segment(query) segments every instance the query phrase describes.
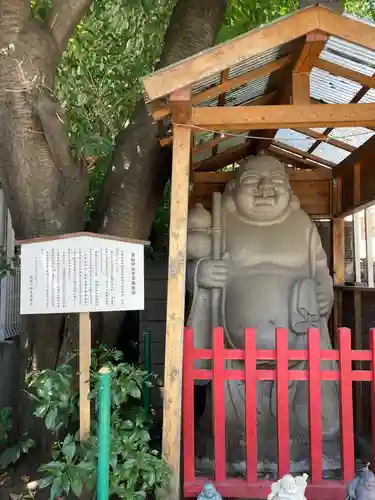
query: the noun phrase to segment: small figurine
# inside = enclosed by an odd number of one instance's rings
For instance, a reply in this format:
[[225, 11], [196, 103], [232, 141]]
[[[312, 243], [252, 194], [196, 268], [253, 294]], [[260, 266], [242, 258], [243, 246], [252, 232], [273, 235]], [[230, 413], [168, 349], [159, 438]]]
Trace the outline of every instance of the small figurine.
[[362, 500], [375, 500], [375, 476], [373, 472], [369, 468], [369, 462], [362, 471], [359, 476], [357, 476], [348, 484], [347, 491], [347, 499]]
[[211, 232], [211, 214], [204, 208], [202, 204], [198, 204], [189, 212], [188, 219], [188, 229], [187, 252], [188, 259], [196, 259], [196, 260], [210, 256], [211, 252], [212, 237]]
[[301, 476], [294, 477], [289, 474], [283, 476], [280, 480], [272, 484], [271, 489], [271, 493], [268, 495], [267, 500], [306, 500], [306, 497], [304, 496], [305, 490], [307, 486], [307, 481], [308, 475], [304, 474]]
[[197, 500], [208, 500], [206, 499], [213, 500], [222, 500], [222, 498], [215, 488], [213, 484], [209, 483], [207, 483], [204, 487], [202, 491], [199, 495]]

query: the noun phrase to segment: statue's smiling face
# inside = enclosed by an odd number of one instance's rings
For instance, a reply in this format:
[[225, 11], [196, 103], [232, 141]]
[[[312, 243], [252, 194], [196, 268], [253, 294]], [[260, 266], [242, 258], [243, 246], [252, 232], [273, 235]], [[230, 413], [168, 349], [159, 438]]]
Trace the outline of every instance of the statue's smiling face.
[[237, 178], [237, 184], [234, 196], [237, 209], [242, 215], [251, 219], [268, 220], [276, 219], [285, 212], [290, 202], [291, 196], [291, 190], [283, 165], [275, 159], [268, 157], [261, 157], [256, 160], [250, 160], [240, 171]]

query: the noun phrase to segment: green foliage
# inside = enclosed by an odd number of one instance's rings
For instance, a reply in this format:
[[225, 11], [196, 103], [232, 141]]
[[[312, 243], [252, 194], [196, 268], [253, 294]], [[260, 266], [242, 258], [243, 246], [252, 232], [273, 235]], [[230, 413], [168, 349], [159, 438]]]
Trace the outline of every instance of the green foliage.
[[[226, 16], [218, 37], [218, 42], [223, 42], [247, 32], [248, 31], [263, 25], [292, 12], [299, 8], [299, 0], [230, 0]], [[344, 7], [347, 12], [358, 17], [371, 19], [375, 21], [375, 4], [370, 0], [344, 0]]]
[[30, 439], [29, 440], [25, 434], [20, 441], [15, 443], [9, 439], [9, 433], [12, 427], [12, 409], [7, 407], [0, 409], [0, 470], [6, 469], [9, 465], [14, 464], [18, 461], [22, 454], [26, 454], [34, 445], [34, 441]]
[[70, 365], [61, 365], [55, 370], [45, 370], [33, 372], [27, 376], [29, 398], [34, 402], [34, 415], [39, 418], [43, 418], [47, 429], [56, 433], [62, 428], [66, 428], [71, 420], [76, 421], [78, 418], [78, 395], [73, 385], [73, 373]]
[[[108, 366], [112, 372], [111, 395], [111, 421], [110, 492], [126, 499], [145, 498], [148, 493], [155, 493], [161, 488], [165, 489], [169, 482], [169, 470], [156, 451], [150, 447], [149, 421], [140, 404], [142, 387], [144, 383], [151, 385], [145, 372], [123, 362], [122, 352], [101, 347], [92, 351], [90, 387], [94, 410], [97, 405], [97, 397], [98, 369], [102, 366]], [[49, 487], [51, 499], [71, 492], [79, 498], [84, 484], [87, 491], [94, 491], [96, 483], [97, 453], [97, 424], [94, 411], [92, 422], [92, 434], [87, 442], [81, 443], [78, 438], [78, 396], [77, 389], [73, 384], [71, 367], [64, 365], [55, 370], [46, 370], [29, 375], [29, 393], [35, 403], [35, 416], [43, 418], [47, 428], [57, 435], [63, 437], [55, 443], [51, 462], [40, 467], [44, 475], [38, 487], [43, 488]]]
[[77, 28], [76, 32], [63, 56], [58, 69], [56, 88], [59, 99], [67, 109], [73, 148], [78, 156], [97, 158], [110, 155], [114, 138], [119, 131], [127, 126], [136, 102], [141, 95], [141, 86], [139, 78], [152, 70], [160, 55], [164, 33], [175, 0], [133, 0], [132, 2], [120, 0], [96, 0], [85, 19]]
[[222, 27], [218, 36], [218, 42], [224, 42], [232, 38], [240, 35], [252, 29], [272, 21], [277, 18], [297, 9], [299, 4], [298, 0], [269, 0], [265, 1], [259, 0], [230, 0], [226, 16]]

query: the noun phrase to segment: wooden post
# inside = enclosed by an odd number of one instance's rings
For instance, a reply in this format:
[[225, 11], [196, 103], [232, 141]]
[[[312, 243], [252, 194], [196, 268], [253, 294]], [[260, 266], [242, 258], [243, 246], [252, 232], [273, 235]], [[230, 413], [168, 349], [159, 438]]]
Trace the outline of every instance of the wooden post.
[[180, 500], [180, 466], [181, 434], [182, 388], [183, 335], [184, 327], [186, 250], [187, 228], [191, 140], [192, 132], [190, 127], [183, 125], [189, 123], [191, 106], [190, 99], [190, 90], [181, 90], [170, 96], [170, 102], [174, 127], [170, 221], [169, 263], [166, 332], [164, 386], [163, 441], [163, 457], [171, 468], [173, 474], [171, 488], [169, 495], [169, 500]]
[[89, 438], [90, 432], [90, 401], [89, 397], [90, 391], [90, 375], [91, 353], [91, 329], [90, 312], [79, 313], [79, 397], [80, 419], [80, 440], [85, 441]]
[[[342, 203], [341, 199], [342, 195], [341, 186], [341, 179], [339, 176], [333, 185], [333, 200], [334, 204], [333, 209], [333, 215], [334, 215], [332, 232], [333, 240], [333, 258], [334, 280], [334, 285], [343, 285], [345, 282], [345, 250], [344, 246], [345, 226], [345, 222], [343, 218], [338, 217], [342, 209]], [[334, 305], [334, 332], [342, 324], [342, 290], [336, 290]]]
[[293, 72], [292, 77], [292, 100], [293, 104], [310, 104], [310, 73], [303, 73]]

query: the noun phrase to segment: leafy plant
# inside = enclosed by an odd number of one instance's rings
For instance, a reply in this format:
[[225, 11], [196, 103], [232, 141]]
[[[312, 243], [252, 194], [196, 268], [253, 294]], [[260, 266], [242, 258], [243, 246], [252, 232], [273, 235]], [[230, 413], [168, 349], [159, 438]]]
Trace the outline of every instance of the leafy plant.
[[20, 441], [15, 443], [9, 439], [9, 433], [12, 427], [12, 409], [7, 407], [4, 408], [0, 409], [0, 451], [0, 470], [6, 469], [9, 465], [17, 462], [22, 454], [26, 454], [34, 445], [34, 441], [28, 438], [25, 434]]
[[[142, 388], [145, 383], [151, 385], [148, 373], [123, 362], [123, 354], [116, 350], [108, 350], [102, 346], [92, 351], [91, 378], [91, 397], [94, 410], [97, 406], [97, 396], [98, 368], [104, 365], [108, 366], [112, 372], [111, 395], [111, 445], [110, 468], [110, 493], [126, 499], [143, 499], [149, 494], [168, 487], [169, 479], [169, 471], [156, 450], [152, 449], [149, 429], [150, 421], [141, 406], [140, 401]], [[97, 424], [94, 411], [92, 421], [92, 434], [87, 442], [80, 443], [78, 435], [78, 396], [77, 389], [73, 382], [72, 372], [70, 366], [64, 365], [55, 370], [46, 370], [29, 375], [29, 394], [35, 403], [35, 416], [44, 419], [45, 424], [56, 436], [65, 433], [63, 438], [55, 443], [51, 461], [40, 468], [44, 475], [39, 484], [40, 488], [50, 487], [50, 499], [71, 493], [79, 497], [84, 486], [89, 491], [93, 491], [96, 484], [97, 454]], [[67, 429], [73, 430], [67, 434]]]
[[60, 429], [68, 427], [69, 421], [78, 421], [78, 395], [73, 383], [73, 374], [71, 366], [63, 364], [57, 367], [57, 370], [49, 370], [37, 371], [29, 374], [27, 378], [28, 386], [28, 396], [34, 401], [34, 415], [39, 418], [43, 418], [47, 429], [57, 434]]

